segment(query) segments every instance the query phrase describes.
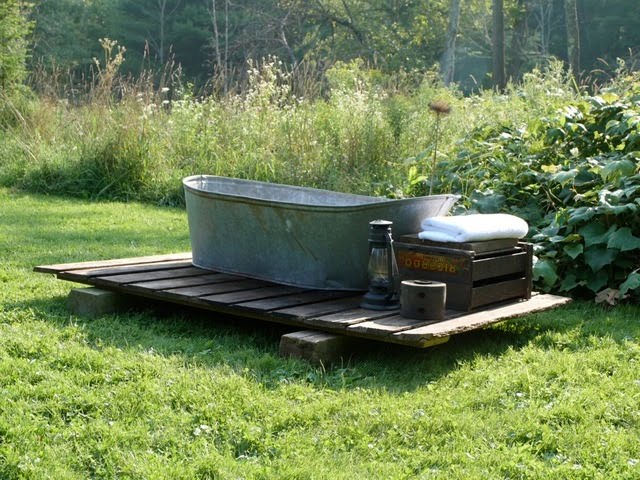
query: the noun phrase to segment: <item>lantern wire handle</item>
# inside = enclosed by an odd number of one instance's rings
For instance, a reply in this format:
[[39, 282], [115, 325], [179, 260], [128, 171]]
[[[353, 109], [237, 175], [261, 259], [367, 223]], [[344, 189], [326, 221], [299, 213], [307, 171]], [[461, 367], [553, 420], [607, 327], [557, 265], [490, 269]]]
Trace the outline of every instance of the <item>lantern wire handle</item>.
[[393, 274], [394, 273], [393, 266], [394, 255], [393, 246], [393, 242], [390, 231], [388, 230], [384, 232], [387, 243], [389, 246], [389, 253], [387, 257], [388, 263], [388, 272], [390, 276], [388, 284], [388, 291], [386, 299], [387, 301], [391, 300], [394, 295], [395, 288]]

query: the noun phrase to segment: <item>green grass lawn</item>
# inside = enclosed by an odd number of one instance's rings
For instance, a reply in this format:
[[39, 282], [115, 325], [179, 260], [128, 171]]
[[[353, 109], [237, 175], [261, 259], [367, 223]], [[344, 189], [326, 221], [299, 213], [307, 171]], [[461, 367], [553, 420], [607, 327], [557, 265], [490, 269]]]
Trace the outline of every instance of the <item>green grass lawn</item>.
[[66, 310], [66, 294], [77, 285], [32, 272], [34, 265], [178, 252], [190, 248], [184, 211], [136, 204], [93, 203], [0, 190], [0, 479], [39, 479], [130, 478], [134, 479], [323, 478], [331, 479], [378, 478], [640, 478], [640, 307], [626, 306], [610, 310], [582, 302], [487, 329], [453, 337], [450, 342], [424, 351], [377, 344], [354, 362], [327, 370], [277, 356], [281, 327], [165, 308], [91, 319], [70, 316]]

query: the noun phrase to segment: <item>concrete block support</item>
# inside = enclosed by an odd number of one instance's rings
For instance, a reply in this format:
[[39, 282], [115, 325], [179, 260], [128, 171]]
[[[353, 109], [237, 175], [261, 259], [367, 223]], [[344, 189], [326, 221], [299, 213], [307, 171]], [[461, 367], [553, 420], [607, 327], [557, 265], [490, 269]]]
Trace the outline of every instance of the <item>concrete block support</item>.
[[95, 317], [107, 314], [125, 311], [131, 308], [135, 305], [135, 298], [127, 295], [98, 288], [92, 287], [88, 288], [80, 288], [72, 290], [69, 294], [68, 299], [68, 308], [71, 313], [80, 316]]
[[343, 335], [307, 330], [282, 335], [280, 343], [280, 356], [304, 359], [311, 363], [327, 365], [342, 361], [347, 362], [351, 356], [355, 353], [362, 342], [360, 339]]

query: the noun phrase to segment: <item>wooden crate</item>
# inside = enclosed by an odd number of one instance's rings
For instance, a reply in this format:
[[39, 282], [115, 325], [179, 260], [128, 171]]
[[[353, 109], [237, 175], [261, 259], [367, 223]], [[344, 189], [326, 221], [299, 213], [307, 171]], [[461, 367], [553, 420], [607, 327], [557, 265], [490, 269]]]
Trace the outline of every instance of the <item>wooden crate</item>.
[[415, 236], [402, 236], [394, 245], [401, 280], [427, 280], [440, 281], [447, 284], [447, 308], [465, 311], [469, 311], [485, 305], [510, 299], [521, 298], [530, 299], [531, 292], [532, 245], [527, 243], [501, 240], [463, 244], [441, 244], [420, 240]]

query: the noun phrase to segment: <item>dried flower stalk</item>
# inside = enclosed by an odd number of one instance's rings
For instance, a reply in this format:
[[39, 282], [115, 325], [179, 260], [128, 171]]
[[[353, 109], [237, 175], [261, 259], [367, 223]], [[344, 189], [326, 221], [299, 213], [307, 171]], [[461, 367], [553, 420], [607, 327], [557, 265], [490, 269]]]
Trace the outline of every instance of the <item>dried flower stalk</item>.
[[430, 182], [429, 195], [432, 195], [436, 170], [437, 156], [438, 142], [440, 131], [440, 123], [441, 117], [447, 115], [451, 112], [452, 108], [450, 104], [443, 100], [436, 100], [429, 104], [429, 108], [436, 115], [434, 148], [431, 169], [431, 177]]

